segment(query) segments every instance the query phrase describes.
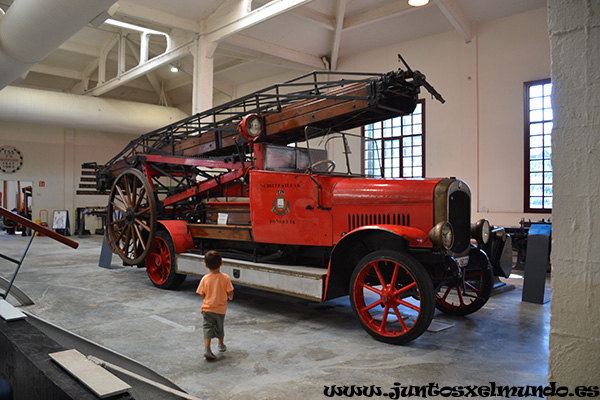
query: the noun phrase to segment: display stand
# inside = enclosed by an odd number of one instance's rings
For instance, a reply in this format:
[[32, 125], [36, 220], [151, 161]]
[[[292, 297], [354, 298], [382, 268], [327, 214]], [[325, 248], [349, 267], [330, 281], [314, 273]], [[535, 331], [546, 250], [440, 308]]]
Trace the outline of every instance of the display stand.
[[546, 304], [550, 299], [544, 299], [545, 293], [546, 274], [548, 270], [549, 264], [551, 225], [545, 224], [532, 225], [528, 234], [527, 249], [523, 287], [522, 301], [540, 304]]
[[65, 236], [70, 236], [70, 226], [69, 215], [67, 210], [55, 210], [53, 213], [53, 222], [52, 229], [56, 232], [61, 234]]
[[112, 256], [113, 254], [108, 244], [107, 240], [106, 235], [104, 235], [99, 262], [99, 267], [111, 269], [112, 260]]

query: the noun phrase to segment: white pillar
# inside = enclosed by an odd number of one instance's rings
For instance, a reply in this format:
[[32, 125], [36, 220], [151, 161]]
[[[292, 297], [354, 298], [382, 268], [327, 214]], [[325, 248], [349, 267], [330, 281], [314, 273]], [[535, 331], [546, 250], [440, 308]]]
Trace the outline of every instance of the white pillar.
[[600, 3], [596, 0], [548, 0], [548, 21], [552, 60], [551, 64], [553, 88], [552, 99], [554, 114], [552, 141], [552, 165], [554, 173], [552, 245], [551, 312], [549, 343], [549, 381], [567, 387], [572, 391], [579, 385], [598, 386], [600, 379], [599, 357], [600, 353], [600, 256], [600, 125], [600, 76], [597, 69], [600, 64]]
[[193, 82], [192, 107], [192, 115], [213, 107], [213, 83], [214, 61], [212, 57], [207, 55], [208, 47], [205, 37], [202, 36], [195, 40], [194, 57]]

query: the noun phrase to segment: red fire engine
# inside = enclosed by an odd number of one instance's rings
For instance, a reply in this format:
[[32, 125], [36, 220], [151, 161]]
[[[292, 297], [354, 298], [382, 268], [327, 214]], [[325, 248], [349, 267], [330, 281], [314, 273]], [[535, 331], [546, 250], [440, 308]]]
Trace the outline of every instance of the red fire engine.
[[[470, 189], [466, 183], [456, 178], [422, 179], [376, 179], [350, 173], [348, 154], [348, 129], [414, 112], [421, 85], [443, 103], [442, 99], [422, 73], [406, 68], [383, 74], [349, 73], [313, 73], [254, 93], [147, 134], [131, 142], [122, 152], [97, 170], [98, 190], [110, 190], [106, 234], [110, 248], [128, 264], [145, 266], [152, 282], [159, 288], [174, 289], [189, 275], [204, 275], [203, 254], [214, 248], [225, 256], [222, 271], [230, 275], [234, 283], [322, 302], [349, 294], [354, 313], [365, 330], [377, 340], [402, 345], [420, 336], [430, 326], [435, 308], [454, 315], [467, 315], [483, 307], [491, 294], [493, 274], [506, 276], [511, 270], [510, 238], [501, 229], [491, 230], [487, 219], [471, 224]], [[322, 142], [339, 137], [345, 149], [347, 171], [338, 173], [326, 150], [314, 148], [317, 137]]]

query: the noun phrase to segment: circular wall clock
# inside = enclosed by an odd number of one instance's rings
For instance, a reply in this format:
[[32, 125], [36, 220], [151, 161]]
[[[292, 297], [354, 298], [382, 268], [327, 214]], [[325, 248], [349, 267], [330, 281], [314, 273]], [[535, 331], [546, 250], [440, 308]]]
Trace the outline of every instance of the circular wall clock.
[[23, 164], [23, 157], [20, 151], [16, 148], [12, 146], [0, 146], [0, 171], [4, 173], [13, 173], [19, 170]]

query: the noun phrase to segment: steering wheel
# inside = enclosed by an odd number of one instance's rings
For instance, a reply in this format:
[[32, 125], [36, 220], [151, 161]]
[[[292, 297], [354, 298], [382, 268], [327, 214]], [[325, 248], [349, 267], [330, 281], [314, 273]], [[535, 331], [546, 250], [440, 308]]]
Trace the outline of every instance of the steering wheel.
[[336, 162], [330, 159], [325, 159], [316, 162], [311, 165], [305, 172], [307, 173], [309, 172], [313, 172], [314, 169], [322, 165], [329, 164], [324, 172], [327, 173], [331, 173], [335, 170]]

